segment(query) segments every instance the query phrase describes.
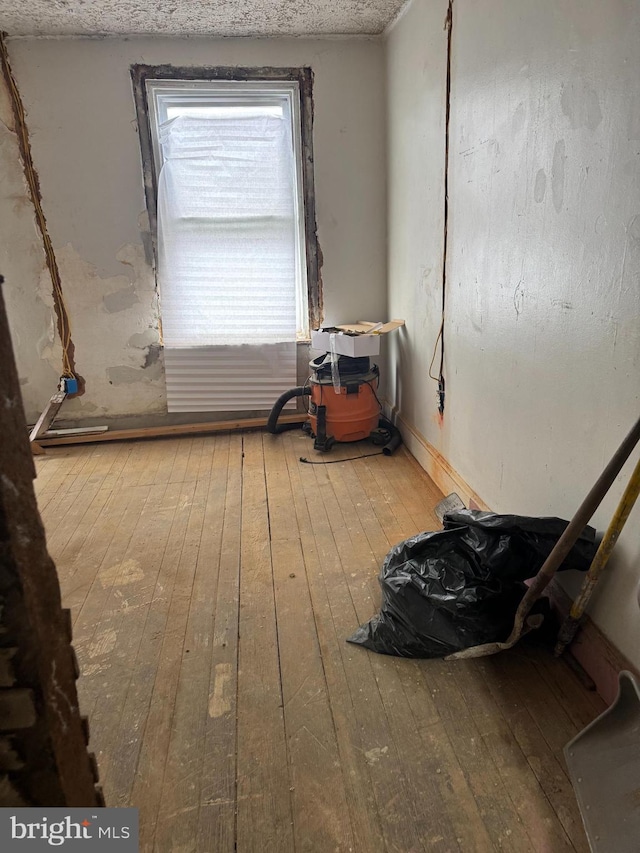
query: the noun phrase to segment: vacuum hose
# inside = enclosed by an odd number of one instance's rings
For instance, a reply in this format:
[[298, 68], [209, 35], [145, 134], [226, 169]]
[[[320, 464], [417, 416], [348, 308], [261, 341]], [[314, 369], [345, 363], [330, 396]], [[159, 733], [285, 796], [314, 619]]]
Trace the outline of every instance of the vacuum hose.
[[394, 452], [402, 443], [402, 437], [398, 429], [394, 426], [391, 438], [387, 443], [382, 449], [382, 453], [387, 456], [391, 456]]
[[382, 453], [387, 456], [391, 456], [398, 448], [402, 443], [402, 437], [400, 432], [396, 426], [389, 420], [385, 417], [381, 417], [379, 421], [379, 428], [386, 431], [389, 435], [389, 438], [382, 448]]
[[284, 406], [292, 399], [296, 397], [309, 396], [310, 390], [304, 386], [298, 386], [284, 392], [276, 401], [270, 413], [267, 424], [267, 431], [272, 434], [277, 434], [288, 430], [300, 428], [303, 422], [289, 423], [278, 425], [278, 419]]

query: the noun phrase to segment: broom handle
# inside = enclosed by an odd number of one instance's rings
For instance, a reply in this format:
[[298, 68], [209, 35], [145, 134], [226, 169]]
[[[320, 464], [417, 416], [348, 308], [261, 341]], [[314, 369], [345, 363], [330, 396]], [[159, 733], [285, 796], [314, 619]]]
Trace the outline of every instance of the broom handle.
[[640, 418], [639, 418], [618, 449], [588, 494], [536, 575], [520, 603], [515, 616], [513, 629], [507, 643], [515, 642], [521, 635], [527, 615], [553, 577], [597, 509], [633, 450], [640, 439]]

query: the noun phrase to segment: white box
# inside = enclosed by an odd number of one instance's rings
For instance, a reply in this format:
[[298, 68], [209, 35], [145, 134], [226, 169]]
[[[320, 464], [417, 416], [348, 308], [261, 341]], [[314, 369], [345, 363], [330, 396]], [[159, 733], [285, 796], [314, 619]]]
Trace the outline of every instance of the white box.
[[[335, 352], [349, 357], [372, 356], [378, 355], [380, 351], [380, 335], [352, 335], [341, 333], [343, 334], [335, 334]], [[329, 352], [331, 351], [331, 333], [322, 331], [313, 331], [311, 345], [313, 349]]]
[[[395, 320], [385, 324], [359, 321], [353, 324], [345, 324], [335, 327], [342, 331], [334, 334], [334, 347], [336, 353], [351, 357], [374, 356], [379, 354], [381, 336], [404, 325], [404, 320]], [[331, 352], [331, 332], [320, 330], [312, 332], [311, 348], [327, 352]], [[366, 329], [375, 329], [374, 333], [368, 333]]]

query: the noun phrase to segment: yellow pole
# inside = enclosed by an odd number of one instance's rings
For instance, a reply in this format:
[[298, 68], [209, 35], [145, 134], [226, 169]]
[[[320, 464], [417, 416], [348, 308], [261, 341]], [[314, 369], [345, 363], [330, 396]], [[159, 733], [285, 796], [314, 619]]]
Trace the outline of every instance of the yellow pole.
[[582, 588], [560, 630], [558, 639], [554, 652], [556, 656], [561, 655], [566, 647], [574, 638], [587, 605], [595, 588], [606, 566], [614, 547], [640, 493], [640, 460], [638, 460], [624, 493], [583, 582]]

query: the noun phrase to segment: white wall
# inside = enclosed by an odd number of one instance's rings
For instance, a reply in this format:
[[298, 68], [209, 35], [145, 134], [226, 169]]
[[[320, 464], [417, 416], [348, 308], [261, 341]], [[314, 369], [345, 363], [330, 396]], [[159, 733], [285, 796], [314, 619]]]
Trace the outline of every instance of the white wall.
[[[441, 205], [441, 143], [436, 138], [411, 182], [401, 169], [419, 127], [431, 123], [438, 107], [433, 79], [412, 80], [442, 42], [441, 5], [417, 0], [389, 36], [390, 205], [390, 311], [414, 309], [405, 350], [411, 356], [400, 364], [400, 415], [433, 445], [494, 510], [570, 517], [640, 412], [640, 92], [640, 6], [633, 0], [454, 0], [451, 136], [449, 248], [447, 279], [446, 359], [447, 397], [443, 423], [437, 422], [433, 384], [426, 377], [439, 311], [434, 293], [421, 287], [418, 264], [437, 265], [437, 241], [421, 232], [418, 224], [435, 222], [432, 207]], [[593, 619], [635, 664], [640, 666], [640, 613], [636, 596], [640, 569], [640, 530], [637, 507], [619, 542], [610, 573], [593, 606]], [[629, 473], [629, 464], [594, 520], [599, 529], [606, 527]], [[404, 106], [392, 104], [406, 83]], [[429, 341], [418, 342], [421, 321]]]
[[[65, 404], [65, 416], [79, 418], [152, 413], [166, 410], [162, 359], [156, 348], [158, 322], [153, 277], [143, 247], [146, 218], [139, 148], [129, 70], [131, 63], [190, 65], [311, 66], [315, 74], [314, 93], [315, 115], [314, 138], [316, 201], [319, 242], [324, 255], [323, 277], [326, 321], [335, 322], [359, 318], [363, 311], [376, 318], [386, 315], [385, 265], [384, 94], [383, 46], [380, 40], [356, 39], [227, 40], [121, 39], [11, 40], [9, 46], [11, 62], [26, 107], [34, 160], [40, 179], [44, 210], [58, 259], [73, 329], [77, 368], [87, 381], [86, 395]], [[53, 391], [59, 371], [59, 349], [53, 341], [50, 286], [28, 203], [12, 134], [0, 136], [0, 175], [4, 190], [0, 203], [5, 287], [28, 417], [34, 418]]]
[[441, 319], [443, 225], [444, 113], [446, 74], [446, 35], [443, 28], [447, 7], [446, 0], [427, 0], [413, 3], [391, 29], [387, 42], [387, 144], [389, 317], [406, 319], [406, 326], [389, 337], [390, 362], [387, 380], [387, 398], [394, 403], [405, 420], [420, 427], [431, 441], [437, 441], [436, 410], [434, 404], [437, 385], [426, 377]]

